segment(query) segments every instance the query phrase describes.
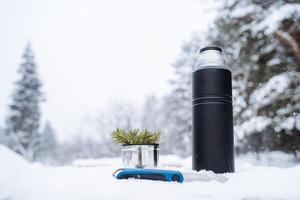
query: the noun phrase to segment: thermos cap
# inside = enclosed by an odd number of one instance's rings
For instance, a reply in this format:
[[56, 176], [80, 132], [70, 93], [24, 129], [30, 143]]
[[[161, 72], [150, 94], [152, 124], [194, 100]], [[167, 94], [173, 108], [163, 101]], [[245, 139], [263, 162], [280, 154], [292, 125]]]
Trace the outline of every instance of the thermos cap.
[[213, 46], [208, 46], [201, 48], [199, 53], [201, 53], [207, 50], [216, 50], [222, 52], [222, 48], [217, 46], [211, 45]]
[[203, 48], [200, 49], [200, 54], [197, 61], [195, 66], [195, 70], [201, 69], [212, 68], [221, 68], [230, 70], [227, 67], [222, 55], [222, 48], [217, 46], [211, 45], [212, 46], [207, 46]]

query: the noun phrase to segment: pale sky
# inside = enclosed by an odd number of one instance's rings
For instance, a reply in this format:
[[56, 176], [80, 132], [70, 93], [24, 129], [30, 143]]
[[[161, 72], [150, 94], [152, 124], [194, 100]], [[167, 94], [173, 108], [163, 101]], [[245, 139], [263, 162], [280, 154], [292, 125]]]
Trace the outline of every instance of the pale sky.
[[49, 120], [62, 138], [67, 138], [75, 132], [79, 122], [84, 116], [96, 114], [98, 110], [107, 107], [111, 101], [121, 100], [135, 104], [141, 105], [145, 96], [150, 94], [163, 95], [169, 91], [168, 82], [172, 76], [173, 70], [171, 66], [179, 52], [183, 41], [188, 39], [193, 31], [205, 31], [215, 15], [214, 2], [210, 0], [150, 0], [146, 1], [138, 0], [109, 0], [105, 1], [88, 0], [0, 0], [0, 124], [3, 128], [13, 87], [13, 82], [17, 80], [17, 69], [21, 61], [21, 57], [27, 42], [31, 43], [35, 56], [46, 99], [43, 105], [43, 120]]

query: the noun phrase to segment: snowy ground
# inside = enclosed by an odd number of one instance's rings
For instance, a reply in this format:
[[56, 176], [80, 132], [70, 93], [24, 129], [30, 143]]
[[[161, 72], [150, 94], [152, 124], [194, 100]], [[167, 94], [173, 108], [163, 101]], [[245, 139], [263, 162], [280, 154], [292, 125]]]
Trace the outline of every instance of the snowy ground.
[[[242, 199], [246, 200], [271, 199], [300, 199], [300, 191], [299, 187], [300, 179], [300, 165], [293, 164], [292, 157], [284, 154], [277, 153], [270, 155], [263, 155], [259, 162], [254, 155], [245, 156], [236, 160], [237, 173], [224, 175], [230, 179], [224, 183], [220, 183], [216, 181], [206, 182], [202, 182], [198, 181], [185, 183], [175, 183], [141, 180], [117, 180], [112, 177], [112, 174], [115, 169], [121, 166], [120, 159], [110, 158], [94, 160], [77, 160], [71, 166], [63, 167], [48, 167], [37, 164], [30, 164], [4, 147], [0, 145], [0, 200], [80, 200], [85, 199], [89, 200], [120, 199], [124, 200], [145, 199], [153, 200], [153, 198], [178, 200], [189, 199], [193, 200], [206, 199]], [[160, 160], [164, 167], [171, 167], [190, 168], [191, 158], [185, 159], [181, 159], [175, 156], [162, 156]], [[259, 163], [263, 163], [265, 165], [260, 167]]]

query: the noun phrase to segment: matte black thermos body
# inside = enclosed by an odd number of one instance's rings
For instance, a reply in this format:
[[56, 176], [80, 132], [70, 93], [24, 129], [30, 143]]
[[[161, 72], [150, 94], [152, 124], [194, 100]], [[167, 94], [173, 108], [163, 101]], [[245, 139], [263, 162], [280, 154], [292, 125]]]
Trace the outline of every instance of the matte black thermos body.
[[221, 48], [214, 46], [210, 46], [201, 49], [198, 61], [197, 60], [196, 68], [192, 75], [192, 98], [193, 120], [193, 169], [197, 171], [204, 169], [205, 170], [211, 170], [216, 173], [234, 172], [234, 151], [233, 124], [232, 101], [232, 96], [231, 73], [223, 60]]

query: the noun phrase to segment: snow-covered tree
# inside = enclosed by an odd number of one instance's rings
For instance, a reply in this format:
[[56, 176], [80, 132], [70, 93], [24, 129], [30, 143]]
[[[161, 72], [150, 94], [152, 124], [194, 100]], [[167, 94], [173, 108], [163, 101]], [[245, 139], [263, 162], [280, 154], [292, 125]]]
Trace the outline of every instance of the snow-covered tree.
[[175, 75], [171, 81], [172, 90], [170, 94], [165, 97], [164, 109], [163, 113], [166, 117], [166, 121], [164, 127], [166, 134], [164, 137], [166, 141], [165, 145], [166, 145], [170, 152], [183, 156], [188, 156], [191, 152], [191, 142], [192, 120], [191, 93], [191, 74], [198, 56], [198, 51], [201, 44], [201, 40], [194, 34], [191, 39], [182, 46], [181, 52], [179, 56], [173, 65]]
[[5, 141], [6, 139], [4, 129], [0, 127], [0, 144], [5, 144], [6, 142]]
[[172, 144], [174, 142], [174, 138], [170, 132], [169, 132], [172, 126], [167, 123], [171, 123], [170, 116], [170, 111], [169, 106], [166, 102], [168, 97], [161, 98], [153, 95], [151, 95], [146, 97], [144, 104], [141, 110], [141, 126], [139, 126], [143, 129], [147, 129], [152, 131], [156, 131], [160, 130], [162, 133], [160, 141], [160, 153], [163, 154], [168, 154], [172, 153], [175, 148]]
[[216, 22], [216, 26], [211, 29], [210, 40], [217, 44], [225, 47], [225, 52], [230, 56], [229, 63], [233, 74], [235, 127], [237, 135], [237, 143], [241, 151], [255, 150], [255, 151], [276, 149], [290, 152], [294, 152], [300, 149], [300, 136], [299, 132], [300, 128], [300, 117], [299, 113], [300, 109], [300, 50], [299, 46], [300, 40], [300, 3], [295, 1], [276, 0], [261, 1], [251, 0], [243, 1], [231, 1], [225, 4]]
[[20, 154], [30, 161], [33, 161], [40, 150], [40, 133], [39, 135], [40, 119], [41, 115], [40, 110], [40, 104], [42, 100], [41, 85], [37, 72], [37, 67], [34, 61], [34, 56], [29, 44], [24, 51], [23, 58], [24, 60], [19, 69], [19, 80], [15, 84], [15, 88], [14, 92], [12, 96], [12, 101], [9, 107], [9, 113], [8, 117], [6, 121], [5, 140], [5, 144], [10, 148], [16, 152]]
[[146, 97], [145, 102], [141, 110], [141, 128], [143, 129], [147, 128], [145, 129], [153, 130], [153, 131], [162, 129], [163, 122], [164, 118], [163, 120], [164, 115], [160, 112], [162, 112], [162, 100], [157, 97], [153, 95], [151, 95]]
[[97, 121], [97, 129], [99, 133], [100, 143], [100, 147], [101, 155], [112, 156], [120, 155], [121, 151], [119, 145], [114, 143], [111, 138], [111, 132], [117, 128], [121, 128], [126, 130], [135, 129], [140, 127], [140, 116], [136, 109], [128, 102], [116, 101], [111, 104], [107, 109], [100, 112]]
[[38, 155], [38, 160], [48, 163], [54, 163], [57, 151], [57, 142], [55, 134], [55, 131], [50, 123], [51, 122], [46, 122], [46, 123], [42, 131], [41, 130], [40, 141], [40, 151]]

